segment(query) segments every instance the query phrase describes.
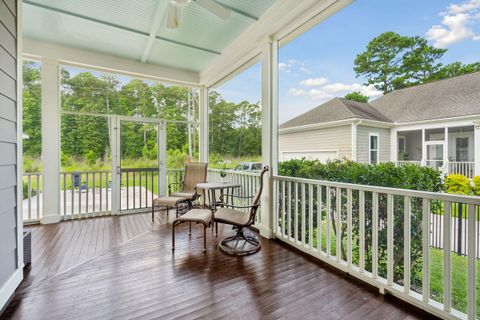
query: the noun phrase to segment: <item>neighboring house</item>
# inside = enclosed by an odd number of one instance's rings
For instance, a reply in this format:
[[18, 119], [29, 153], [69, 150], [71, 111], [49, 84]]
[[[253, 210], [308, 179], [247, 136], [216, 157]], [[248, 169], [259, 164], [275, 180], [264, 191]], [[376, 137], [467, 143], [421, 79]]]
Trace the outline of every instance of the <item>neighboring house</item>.
[[360, 103], [341, 98], [336, 98], [280, 125], [279, 146], [279, 157], [281, 161], [297, 158], [317, 159], [323, 161], [338, 159], [346, 159], [367, 163], [372, 163], [393, 161], [399, 164], [413, 163], [435, 167], [447, 173], [459, 173], [467, 176], [480, 175], [480, 71], [453, 78], [393, 91], [369, 103]]

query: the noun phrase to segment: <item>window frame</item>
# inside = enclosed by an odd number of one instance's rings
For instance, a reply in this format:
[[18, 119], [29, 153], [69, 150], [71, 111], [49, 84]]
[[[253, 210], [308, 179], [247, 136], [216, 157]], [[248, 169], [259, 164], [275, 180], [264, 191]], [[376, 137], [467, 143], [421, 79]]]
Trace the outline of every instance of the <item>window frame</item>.
[[[379, 154], [380, 156], [380, 137], [379, 133], [369, 133], [368, 144], [368, 163], [371, 164], [376, 164], [380, 163]], [[372, 146], [371, 141], [372, 143], [372, 137], [376, 137], [377, 139], [377, 147], [376, 149], [372, 149], [371, 146]], [[372, 151], [376, 152], [377, 156], [376, 162], [374, 163], [372, 163], [372, 156], [371, 158]]]

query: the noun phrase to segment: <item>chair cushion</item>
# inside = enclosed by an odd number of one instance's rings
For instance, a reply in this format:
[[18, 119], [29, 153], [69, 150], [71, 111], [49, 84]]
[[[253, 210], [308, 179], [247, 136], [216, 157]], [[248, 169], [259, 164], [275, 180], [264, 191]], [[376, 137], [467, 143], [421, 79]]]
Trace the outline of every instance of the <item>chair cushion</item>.
[[174, 192], [170, 193], [170, 197], [181, 197], [190, 199], [194, 199], [196, 194], [195, 191], [191, 191], [193, 192]]
[[164, 197], [160, 197], [153, 200], [154, 205], [157, 206], [164, 206], [175, 207], [181, 202], [185, 202], [189, 200], [188, 198], [182, 197], [178, 197], [166, 196]]
[[198, 222], [202, 223], [207, 226], [209, 225], [212, 218], [212, 214], [211, 210], [207, 209], [192, 209], [183, 215], [175, 219], [175, 221], [190, 222]]
[[245, 212], [234, 210], [229, 208], [221, 207], [215, 212], [214, 217], [214, 221], [229, 224], [241, 226], [245, 226], [248, 224], [250, 216], [249, 212]]

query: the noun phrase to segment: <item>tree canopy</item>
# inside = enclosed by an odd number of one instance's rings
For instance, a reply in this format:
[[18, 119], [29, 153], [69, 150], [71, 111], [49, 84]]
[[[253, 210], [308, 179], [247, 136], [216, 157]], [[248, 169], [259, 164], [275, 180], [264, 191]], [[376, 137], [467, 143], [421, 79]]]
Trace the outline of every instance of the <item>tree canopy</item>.
[[363, 103], [367, 103], [369, 99], [369, 97], [365, 95], [358, 91], [354, 91], [345, 95], [345, 98], [349, 100]]
[[354, 67], [357, 77], [362, 76], [366, 78], [366, 85], [373, 85], [376, 89], [381, 91], [385, 94], [393, 90], [460, 75], [480, 70], [480, 63], [464, 64], [457, 62], [446, 65], [441, 64], [441, 59], [448, 49], [436, 48], [428, 44], [427, 39], [417, 36], [403, 36], [393, 32], [384, 32], [370, 41], [367, 46], [365, 51], [357, 55], [354, 61]]

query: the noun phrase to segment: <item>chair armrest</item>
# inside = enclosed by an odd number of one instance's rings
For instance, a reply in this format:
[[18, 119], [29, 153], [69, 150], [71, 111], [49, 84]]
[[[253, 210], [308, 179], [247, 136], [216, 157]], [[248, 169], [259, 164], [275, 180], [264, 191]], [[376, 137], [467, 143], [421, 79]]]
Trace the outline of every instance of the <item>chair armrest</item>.
[[246, 206], [242, 206], [227, 204], [219, 204], [225, 207], [230, 207], [235, 209], [236, 208], [244, 209], [251, 208], [257, 208], [260, 206], [258, 205], [252, 205]]
[[242, 199], [251, 199], [255, 197], [256, 196], [240, 196], [229, 194], [225, 194], [224, 197], [230, 197]]

